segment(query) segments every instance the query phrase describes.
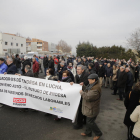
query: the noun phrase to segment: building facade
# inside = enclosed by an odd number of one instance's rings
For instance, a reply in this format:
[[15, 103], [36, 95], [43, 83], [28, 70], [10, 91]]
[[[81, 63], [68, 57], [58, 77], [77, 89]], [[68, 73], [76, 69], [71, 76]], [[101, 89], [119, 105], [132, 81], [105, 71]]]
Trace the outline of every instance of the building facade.
[[18, 36], [17, 36], [14, 34], [4, 33], [0, 33], [0, 55], [5, 56], [3, 55], [11, 54], [9, 55], [14, 54], [18, 54], [16, 53], [21, 54], [25, 54], [26, 52], [26, 38]]

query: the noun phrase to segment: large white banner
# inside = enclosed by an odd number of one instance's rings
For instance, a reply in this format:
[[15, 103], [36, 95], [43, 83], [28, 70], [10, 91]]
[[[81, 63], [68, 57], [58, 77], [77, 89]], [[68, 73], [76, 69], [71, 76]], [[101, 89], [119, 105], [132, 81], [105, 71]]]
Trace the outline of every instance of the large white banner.
[[81, 86], [77, 84], [71, 85], [68, 83], [60, 82], [42, 79], [29, 77], [13, 75], [6, 75], [0, 74], [0, 103], [2, 103], [13, 107], [22, 108], [29, 108], [45, 112], [56, 115], [73, 120], [74, 120], [79, 104], [80, 100], [81, 97], [79, 92], [82, 88]]

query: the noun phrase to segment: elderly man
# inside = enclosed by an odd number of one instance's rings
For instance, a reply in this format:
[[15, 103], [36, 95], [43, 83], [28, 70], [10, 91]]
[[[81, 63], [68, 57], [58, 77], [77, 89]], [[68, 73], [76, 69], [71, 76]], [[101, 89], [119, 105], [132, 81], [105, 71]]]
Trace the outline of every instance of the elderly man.
[[94, 136], [93, 140], [98, 140], [102, 135], [102, 133], [98, 127], [95, 122], [96, 119], [98, 114], [99, 114], [100, 107], [101, 93], [101, 88], [100, 84], [98, 80], [98, 75], [96, 74], [92, 74], [88, 76], [89, 85], [87, 86], [86, 86], [85, 90], [81, 90], [80, 93], [83, 99], [82, 107], [82, 111], [83, 115], [85, 115], [87, 117], [86, 120], [86, 129], [85, 133], [81, 133], [82, 136], [90, 136], [88, 137], [92, 136], [92, 130], [95, 134], [95, 138]]
[[33, 70], [34, 77], [38, 78], [39, 70], [39, 63], [37, 62], [35, 57], [32, 58], [33, 66], [32, 68]]
[[6, 74], [13, 74], [17, 73], [17, 68], [13, 62], [13, 59], [12, 58], [8, 58], [6, 62], [7, 62], [8, 67], [7, 72], [3, 73]]
[[7, 70], [8, 67], [7, 66], [4, 62], [4, 59], [2, 58], [0, 58], [0, 74], [4, 74]]
[[129, 94], [132, 89], [132, 88], [134, 81], [132, 73], [130, 72], [130, 68], [128, 66], [125, 70], [125, 71], [127, 74], [127, 78], [125, 92], [125, 96], [127, 96]]
[[125, 69], [122, 65], [120, 68], [120, 73], [119, 73], [117, 85], [119, 93], [119, 99], [116, 99], [122, 101], [123, 101], [123, 97], [125, 97], [124, 90], [126, 85], [127, 77], [127, 72], [126, 74]]
[[113, 70], [110, 64], [111, 63], [108, 63], [106, 69], [105, 70], [105, 74], [106, 80], [105, 85], [106, 89], [109, 81], [109, 83], [110, 89], [112, 85], [111, 80], [111, 79], [113, 75]]
[[62, 78], [62, 75], [63, 71], [67, 70], [67, 67], [64, 62], [61, 62], [60, 65], [60, 67], [58, 71], [59, 73], [59, 79], [61, 82]]
[[31, 64], [30, 59], [29, 61], [27, 56], [24, 56], [24, 60], [22, 70], [24, 76], [25, 72], [25, 66], [28, 65], [31, 67]]
[[[77, 68], [77, 75], [75, 77], [75, 83], [77, 83], [83, 85], [83, 82], [86, 87], [89, 83], [88, 82], [88, 76], [89, 74], [85, 72], [84, 67], [83, 65], [78, 65]], [[75, 122], [74, 129], [81, 129], [82, 128], [84, 123], [86, 123], [86, 118], [82, 113], [82, 98], [81, 98], [79, 106], [77, 113], [76, 120]], [[84, 91], [84, 86], [83, 89]]]
[[26, 65], [25, 68], [25, 72], [24, 76], [33, 77], [34, 76], [31, 70], [31, 67], [28, 65]]

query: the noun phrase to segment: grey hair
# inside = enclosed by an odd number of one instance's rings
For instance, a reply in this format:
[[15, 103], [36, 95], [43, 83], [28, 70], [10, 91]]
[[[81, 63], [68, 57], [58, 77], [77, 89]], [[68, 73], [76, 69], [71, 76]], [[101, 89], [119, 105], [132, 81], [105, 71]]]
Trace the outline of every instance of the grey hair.
[[26, 65], [25, 68], [27, 71], [31, 70], [31, 67], [28, 65]]
[[130, 71], [130, 68], [129, 67], [125, 68]]
[[11, 58], [7, 58], [7, 60], [10, 60], [8, 61], [13, 62], [13, 59]]
[[79, 65], [76, 67], [81, 67], [82, 70], [85, 70], [83, 65]]
[[119, 68], [126, 69], [124, 68], [126, 67], [122, 66]]
[[28, 57], [26, 56], [24, 56], [24, 60], [28, 59]]

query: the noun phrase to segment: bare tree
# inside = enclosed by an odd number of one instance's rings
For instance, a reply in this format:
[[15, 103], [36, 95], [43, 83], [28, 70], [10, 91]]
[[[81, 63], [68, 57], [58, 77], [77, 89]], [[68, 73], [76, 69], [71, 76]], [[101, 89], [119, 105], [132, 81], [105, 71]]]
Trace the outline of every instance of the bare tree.
[[128, 45], [134, 48], [135, 50], [140, 51], [140, 29], [138, 29], [131, 34], [130, 38], [127, 39]]
[[65, 41], [61, 40], [60, 40], [57, 46], [58, 51], [60, 51], [60, 49], [63, 53], [67, 53], [71, 52], [72, 48], [72, 47], [68, 45]]

